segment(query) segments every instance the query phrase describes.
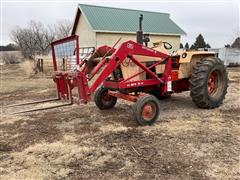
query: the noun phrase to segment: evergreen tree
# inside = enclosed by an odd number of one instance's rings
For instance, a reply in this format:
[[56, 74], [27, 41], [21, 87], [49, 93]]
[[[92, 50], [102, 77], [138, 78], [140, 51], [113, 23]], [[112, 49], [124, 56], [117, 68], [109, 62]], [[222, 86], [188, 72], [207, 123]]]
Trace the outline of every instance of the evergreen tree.
[[183, 48], [183, 44], [181, 42], [180, 44], [180, 49], [182, 49]]
[[196, 40], [192, 46], [191, 45], [191, 49], [206, 48], [210, 47], [210, 45], [206, 43], [203, 36], [201, 35], [203, 34], [199, 34], [196, 39]]
[[237, 37], [231, 46], [233, 48], [240, 48], [240, 37]]
[[0, 46], [0, 51], [13, 51], [18, 50], [18, 47], [14, 44], [11, 43], [5, 46]]
[[211, 46], [207, 43], [205, 47], [207, 48], [211, 48]]
[[185, 49], [188, 50], [189, 50], [189, 46], [188, 41], [185, 45]]

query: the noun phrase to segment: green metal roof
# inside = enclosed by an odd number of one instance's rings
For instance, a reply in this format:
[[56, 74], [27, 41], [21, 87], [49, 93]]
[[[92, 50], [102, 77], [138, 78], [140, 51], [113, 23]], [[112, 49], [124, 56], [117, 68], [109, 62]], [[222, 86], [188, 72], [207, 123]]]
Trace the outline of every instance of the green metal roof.
[[139, 22], [138, 17], [139, 19], [140, 14], [143, 14], [143, 29], [144, 33], [155, 34], [168, 34], [181, 35], [185, 33], [178, 25], [171, 20], [169, 14], [166, 13], [152, 12], [138, 10], [122, 9], [109, 7], [93, 6], [94, 5], [79, 4], [80, 11], [85, 15], [87, 19], [94, 31], [99, 32], [127, 32], [129, 33], [134, 32], [134, 33], [138, 30], [139, 26]]

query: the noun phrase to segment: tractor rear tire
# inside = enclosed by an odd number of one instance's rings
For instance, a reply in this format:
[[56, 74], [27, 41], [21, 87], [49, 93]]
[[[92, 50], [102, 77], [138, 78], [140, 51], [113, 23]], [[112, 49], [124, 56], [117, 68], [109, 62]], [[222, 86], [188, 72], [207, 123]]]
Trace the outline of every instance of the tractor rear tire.
[[103, 87], [99, 88], [95, 93], [95, 94], [94, 98], [96, 106], [101, 110], [109, 109], [114, 107], [117, 101], [117, 98], [109, 95], [108, 93], [108, 89]]
[[157, 120], [160, 118], [160, 106], [159, 101], [155, 96], [151, 95], [146, 95], [141, 97], [140, 97], [134, 105], [133, 108], [133, 112], [134, 118], [138, 123], [139, 124], [143, 126], [146, 125], [151, 125]]
[[202, 108], [210, 109], [218, 107], [222, 104], [223, 101], [227, 92], [228, 82], [227, 72], [223, 62], [218, 58], [212, 57], [208, 57], [200, 60], [193, 69], [191, 77], [189, 81], [190, 85], [189, 90], [190, 88], [190, 94], [194, 103], [199, 107]]

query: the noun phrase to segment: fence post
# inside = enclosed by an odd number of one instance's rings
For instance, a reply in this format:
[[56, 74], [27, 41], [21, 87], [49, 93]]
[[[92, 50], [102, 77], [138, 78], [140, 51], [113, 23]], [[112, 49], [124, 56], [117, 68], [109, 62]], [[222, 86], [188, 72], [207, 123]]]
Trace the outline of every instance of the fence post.
[[40, 62], [40, 72], [43, 72], [44, 69], [43, 64], [43, 59], [41, 57]]

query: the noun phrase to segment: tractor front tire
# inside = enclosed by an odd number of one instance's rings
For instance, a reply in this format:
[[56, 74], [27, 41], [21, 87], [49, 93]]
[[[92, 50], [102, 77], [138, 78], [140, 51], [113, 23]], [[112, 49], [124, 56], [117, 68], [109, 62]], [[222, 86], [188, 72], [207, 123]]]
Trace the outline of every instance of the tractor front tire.
[[224, 99], [227, 92], [228, 82], [227, 72], [223, 62], [218, 58], [212, 57], [208, 57], [200, 60], [193, 69], [191, 77], [189, 81], [190, 85], [189, 90], [190, 88], [190, 94], [194, 103], [199, 107], [202, 108], [212, 109], [213, 108], [219, 107], [222, 103]]
[[95, 97], [94, 98], [96, 106], [101, 110], [109, 109], [114, 107], [117, 101], [117, 98], [112, 96], [108, 94], [108, 89], [103, 87], [99, 88], [95, 93]]
[[146, 125], [152, 125], [155, 121], [159, 119], [160, 115], [160, 106], [159, 101], [155, 96], [151, 95], [147, 95], [140, 97], [134, 105], [133, 108], [133, 112], [134, 118], [138, 123], [139, 124], [143, 126]]

